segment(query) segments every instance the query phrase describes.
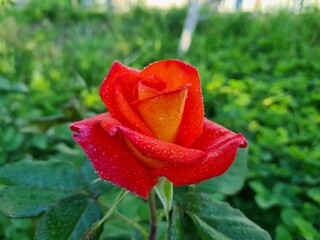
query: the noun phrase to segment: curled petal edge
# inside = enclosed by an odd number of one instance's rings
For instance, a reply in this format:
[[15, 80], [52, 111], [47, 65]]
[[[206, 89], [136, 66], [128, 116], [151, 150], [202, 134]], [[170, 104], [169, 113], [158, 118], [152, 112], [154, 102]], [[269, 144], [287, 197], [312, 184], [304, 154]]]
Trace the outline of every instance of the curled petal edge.
[[176, 186], [195, 184], [200, 182], [220, 175], [227, 171], [232, 164], [236, 156], [238, 148], [243, 148], [247, 147], [247, 142], [242, 134], [237, 134], [227, 129], [220, 125], [205, 119], [204, 124], [204, 129], [203, 133], [194, 143], [190, 148], [201, 150], [207, 153], [206, 157], [198, 161], [188, 165], [182, 166], [167, 165], [166, 167], [153, 170], [152, 173], [157, 176], [163, 176], [167, 178]]
[[104, 131], [99, 122], [102, 119], [110, 119], [109, 126], [114, 126], [118, 121], [110, 117], [109, 112], [104, 114], [100, 114], [93, 117], [76, 122], [70, 125], [71, 130], [74, 131], [73, 138], [79, 144], [90, 160], [100, 178], [108, 181], [120, 187], [122, 187], [143, 198], [147, 198], [149, 192], [158, 182], [157, 177], [154, 176], [145, 168], [141, 164], [131, 153], [126, 147], [123, 141], [123, 137], [121, 134], [117, 134], [117, 129], [111, 127], [108, 132]]
[[157, 160], [163, 162], [171, 164], [184, 165], [190, 164], [204, 158], [207, 154], [201, 150], [185, 148], [175, 144], [163, 141], [150, 137], [141, 134], [125, 127], [120, 125], [120, 123], [115, 120], [110, 120], [113, 121], [110, 125], [110, 121], [105, 119], [99, 121], [101, 127], [111, 135], [114, 135], [119, 129], [123, 134], [134, 146], [143, 156]]

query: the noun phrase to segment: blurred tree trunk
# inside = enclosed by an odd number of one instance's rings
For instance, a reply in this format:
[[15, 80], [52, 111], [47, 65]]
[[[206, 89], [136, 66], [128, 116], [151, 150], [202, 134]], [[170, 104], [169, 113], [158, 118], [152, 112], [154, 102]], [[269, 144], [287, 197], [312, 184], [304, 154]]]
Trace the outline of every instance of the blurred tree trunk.
[[112, 12], [114, 11], [114, 5], [112, 0], [106, 0], [106, 3], [109, 11]]
[[240, 0], [237, 0], [236, 3], [236, 11], [241, 11], [242, 7], [242, 2], [244, 1]]
[[181, 56], [188, 52], [189, 49], [191, 44], [193, 34], [197, 25], [199, 18], [200, 4], [200, 0], [190, 0], [189, 3], [188, 12], [185, 21], [183, 29], [178, 48], [178, 55]]
[[[180, 39], [178, 49], [178, 56], [180, 57], [187, 53], [189, 50], [194, 32], [199, 21], [205, 20], [206, 19], [212, 15], [218, 9], [221, 2], [221, 0], [208, 0], [204, 2], [200, 0], [189, 0], [188, 10], [187, 15], [185, 19], [183, 30]], [[202, 16], [200, 14], [201, 7], [206, 7], [207, 13]], [[201, 6], [201, 2], [203, 3]]]
[[304, 3], [304, 0], [298, 0], [299, 4], [298, 2], [299, 6], [299, 11], [301, 11], [303, 7]]

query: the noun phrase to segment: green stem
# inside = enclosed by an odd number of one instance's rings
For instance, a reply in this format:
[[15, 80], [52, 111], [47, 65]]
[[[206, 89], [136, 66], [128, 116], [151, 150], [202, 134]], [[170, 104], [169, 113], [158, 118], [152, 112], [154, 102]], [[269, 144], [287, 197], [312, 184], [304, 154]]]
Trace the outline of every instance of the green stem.
[[[143, 235], [144, 239], [147, 239], [149, 234], [148, 233], [144, 228], [143, 226], [136, 222], [119, 212], [120, 211], [115, 210], [114, 213], [115, 216], [118, 217], [124, 221], [129, 225], [130, 225], [135, 228]], [[100, 202], [99, 204], [104, 207], [106, 208], [110, 208], [111, 207], [105, 204]]]
[[148, 198], [149, 211], [150, 215], [150, 231], [149, 240], [154, 240], [156, 239], [157, 227], [157, 220], [156, 209], [155, 194], [154, 190], [152, 190]]
[[84, 240], [90, 240], [94, 238], [95, 233], [103, 224], [115, 211], [118, 206], [129, 192], [123, 189], [121, 191], [115, 200], [112, 205], [106, 213], [103, 218], [98, 221], [83, 235], [81, 239]]
[[144, 239], [147, 239], [148, 237], [148, 232], [139, 224], [129, 218], [117, 211], [114, 212], [115, 216], [116, 216], [120, 218], [126, 222], [128, 224], [134, 227], [135, 228], [143, 235]]

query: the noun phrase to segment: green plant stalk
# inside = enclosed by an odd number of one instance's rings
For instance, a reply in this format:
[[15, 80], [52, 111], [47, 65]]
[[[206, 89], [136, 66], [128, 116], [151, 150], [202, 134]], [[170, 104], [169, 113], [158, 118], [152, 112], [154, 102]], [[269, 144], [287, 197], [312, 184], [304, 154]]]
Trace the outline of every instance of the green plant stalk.
[[154, 190], [152, 190], [149, 195], [148, 200], [149, 209], [150, 217], [150, 231], [149, 240], [154, 240], [156, 239], [157, 229], [157, 218], [156, 209], [155, 194]]
[[168, 180], [164, 178], [159, 178], [159, 182], [158, 183], [154, 188], [155, 192], [162, 203], [163, 204], [163, 208], [167, 221], [168, 224], [169, 222], [169, 213], [172, 207], [173, 191], [173, 184]]
[[81, 239], [84, 240], [89, 240], [94, 238], [95, 233], [103, 224], [115, 211], [118, 206], [127, 195], [129, 192], [124, 189], [122, 189], [113, 203], [102, 219], [101, 219], [94, 224], [82, 237]]
[[[144, 228], [143, 226], [136, 222], [119, 212], [120, 211], [115, 210], [114, 213], [115, 216], [118, 217], [124, 221], [128, 224], [135, 228], [143, 235], [144, 239], [147, 239], [149, 234], [148, 233]], [[106, 205], [102, 203], [100, 203], [102, 206], [110, 209], [110, 206]]]
[[147, 239], [148, 237], [148, 232], [139, 224], [127, 217], [116, 210], [114, 213], [114, 215], [118, 217], [124, 221], [128, 224], [134, 227], [135, 228], [143, 235], [144, 239]]

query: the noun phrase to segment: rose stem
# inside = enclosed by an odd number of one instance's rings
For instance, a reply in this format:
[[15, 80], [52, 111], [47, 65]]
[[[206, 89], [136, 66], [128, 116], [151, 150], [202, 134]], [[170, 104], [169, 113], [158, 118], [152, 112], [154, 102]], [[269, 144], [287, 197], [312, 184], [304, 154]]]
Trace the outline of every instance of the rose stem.
[[[148, 232], [138, 223], [124, 215], [116, 210], [115, 209], [114, 214], [117, 218], [118, 217], [123, 220], [129, 225], [130, 225], [135, 228], [143, 235], [144, 239], [147, 239], [148, 237]], [[110, 207], [110, 206], [103, 203], [99, 202], [100, 205], [104, 207], [109, 209]]]
[[151, 190], [150, 194], [148, 198], [149, 211], [150, 215], [150, 226], [151, 232], [150, 230], [149, 240], [154, 240], [156, 239], [157, 225], [156, 205], [155, 199], [155, 195], [154, 190]]
[[122, 189], [114, 201], [112, 205], [103, 217], [104, 218], [102, 218], [91, 226], [89, 230], [83, 235], [81, 239], [84, 240], [90, 240], [94, 238], [95, 233], [99, 227], [100, 228], [103, 225], [105, 221], [109, 219], [109, 218], [115, 211], [118, 206], [126, 196], [129, 192], [124, 189]]

